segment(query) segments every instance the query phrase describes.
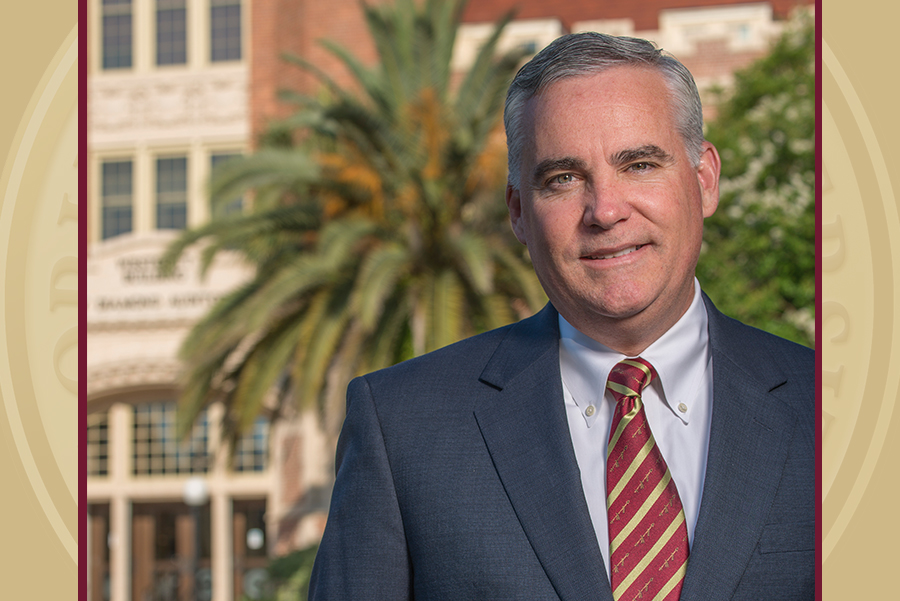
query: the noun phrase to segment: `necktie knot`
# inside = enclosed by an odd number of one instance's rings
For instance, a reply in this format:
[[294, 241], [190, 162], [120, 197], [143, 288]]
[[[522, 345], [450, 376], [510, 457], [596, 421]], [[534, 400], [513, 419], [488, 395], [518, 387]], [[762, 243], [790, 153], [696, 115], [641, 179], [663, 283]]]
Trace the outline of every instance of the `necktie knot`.
[[640, 396], [645, 387], [656, 377], [656, 372], [650, 363], [639, 357], [632, 359], [626, 359], [618, 363], [611, 371], [608, 379], [607, 386], [612, 392], [617, 402], [624, 398]]

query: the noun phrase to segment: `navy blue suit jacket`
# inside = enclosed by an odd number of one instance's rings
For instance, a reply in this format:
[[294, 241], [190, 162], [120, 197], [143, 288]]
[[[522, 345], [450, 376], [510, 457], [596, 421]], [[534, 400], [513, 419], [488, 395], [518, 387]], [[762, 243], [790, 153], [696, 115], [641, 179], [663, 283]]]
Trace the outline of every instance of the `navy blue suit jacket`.
[[[313, 573], [309, 599], [316, 600], [612, 600], [610, 587], [585, 501], [565, 413], [559, 366], [557, 313], [550, 305], [533, 317], [353, 381], [349, 387], [347, 416], [338, 446], [335, 483], [329, 517]], [[725, 318], [706, 298], [714, 376], [714, 393], [707, 473], [681, 600], [693, 601], [814, 599], [815, 580], [815, 408], [813, 351]]]

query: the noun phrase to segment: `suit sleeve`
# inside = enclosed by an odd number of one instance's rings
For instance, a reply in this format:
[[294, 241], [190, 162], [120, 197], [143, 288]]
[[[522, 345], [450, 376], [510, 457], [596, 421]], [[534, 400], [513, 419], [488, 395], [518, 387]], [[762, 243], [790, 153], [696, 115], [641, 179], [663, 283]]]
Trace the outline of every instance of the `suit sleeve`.
[[411, 570], [402, 519], [380, 424], [369, 384], [363, 377], [350, 383], [347, 396], [347, 414], [338, 443], [336, 458], [336, 479], [326, 526], [312, 572], [309, 597], [310, 601], [341, 600], [401, 600], [411, 598]]

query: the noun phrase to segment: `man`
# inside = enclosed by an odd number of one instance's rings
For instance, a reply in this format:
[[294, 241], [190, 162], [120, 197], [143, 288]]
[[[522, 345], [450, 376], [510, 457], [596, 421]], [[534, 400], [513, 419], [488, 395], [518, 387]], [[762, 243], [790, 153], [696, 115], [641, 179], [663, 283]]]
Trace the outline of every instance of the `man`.
[[523, 67], [510, 87], [505, 113], [510, 171], [507, 200], [513, 231], [528, 250], [550, 302], [537, 316], [353, 381], [348, 392], [348, 412], [337, 453], [337, 475], [329, 518], [313, 574], [310, 599], [626, 599], [739, 600], [813, 599], [814, 593], [815, 490], [814, 360], [812, 351], [735, 322], [719, 313], [700, 291], [694, 272], [701, 244], [703, 220], [717, 208], [720, 161], [716, 149], [703, 139], [700, 101], [693, 79], [682, 65], [644, 41], [589, 33], [561, 37]]

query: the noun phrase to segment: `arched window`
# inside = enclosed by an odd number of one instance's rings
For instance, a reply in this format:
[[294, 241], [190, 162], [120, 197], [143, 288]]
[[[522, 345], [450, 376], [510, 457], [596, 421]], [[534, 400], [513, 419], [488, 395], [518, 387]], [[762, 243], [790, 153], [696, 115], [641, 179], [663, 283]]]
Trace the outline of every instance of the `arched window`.
[[209, 471], [211, 463], [209, 452], [209, 423], [206, 410], [202, 412], [186, 441], [177, 439], [176, 404], [173, 400], [135, 404], [133, 422], [133, 475], [151, 475], [205, 473]]

